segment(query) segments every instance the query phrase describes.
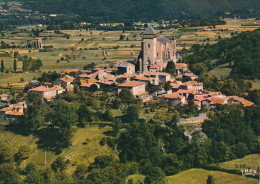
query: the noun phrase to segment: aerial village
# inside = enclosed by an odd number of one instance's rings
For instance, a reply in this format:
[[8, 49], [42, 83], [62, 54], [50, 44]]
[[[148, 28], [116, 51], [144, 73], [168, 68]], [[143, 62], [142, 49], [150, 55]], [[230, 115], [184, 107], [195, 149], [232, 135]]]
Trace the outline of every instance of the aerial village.
[[[72, 91], [76, 88], [83, 91], [94, 91], [98, 90], [109, 91], [113, 91], [118, 94], [124, 89], [128, 89], [138, 99], [144, 102], [160, 98], [165, 99], [168, 104], [174, 106], [178, 104], [186, 104], [192, 100], [197, 105], [198, 109], [211, 109], [221, 105], [241, 104], [245, 107], [253, 106], [255, 104], [239, 96], [227, 96], [217, 91], [206, 91], [203, 87], [203, 83], [198, 82], [198, 76], [190, 72], [187, 64], [181, 62], [182, 58], [180, 54], [176, 52], [176, 41], [174, 37], [170, 36], [163, 37], [157, 34], [153, 27], [149, 26], [144, 32], [142, 36], [142, 50], [137, 58], [130, 62], [121, 62], [115, 61], [108, 66], [103, 68], [95, 68], [91, 70], [76, 69], [66, 70], [61, 73], [62, 77], [52, 83], [46, 82], [42, 85], [28, 90], [28, 93], [36, 93], [40, 94], [44, 101], [47, 103], [53, 99], [59, 94]], [[0, 110], [1, 118], [5, 118], [9, 122], [13, 122], [24, 115], [24, 110], [27, 106], [25, 102], [20, 102], [16, 104], [10, 104]], [[175, 74], [174, 76], [164, 71], [170, 61], [175, 63]], [[0, 100], [3, 102], [10, 102], [10, 94], [0, 94]], [[147, 89], [149, 85], [157, 86], [159, 90], [155, 92], [149, 92]], [[79, 79], [81, 85], [77, 86], [74, 86], [75, 79]], [[40, 83], [36, 79], [28, 83]], [[167, 84], [169, 87], [168, 91], [163, 87]]]

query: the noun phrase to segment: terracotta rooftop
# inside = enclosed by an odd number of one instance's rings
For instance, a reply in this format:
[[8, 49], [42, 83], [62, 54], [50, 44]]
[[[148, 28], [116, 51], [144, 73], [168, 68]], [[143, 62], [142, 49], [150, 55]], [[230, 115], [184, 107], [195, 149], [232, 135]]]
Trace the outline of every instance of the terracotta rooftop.
[[157, 65], [153, 65], [149, 68], [152, 69], [158, 69], [160, 67]]
[[183, 74], [183, 76], [188, 77], [198, 77], [198, 76], [192, 73], [185, 73], [187, 74]]
[[56, 85], [52, 88], [55, 90], [60, 91], [58, 90], [62, 90], [64, 89], [60, 86]]
[[80, 86], [80, 87], [84, 87], [89, 88], [94, 84], [96, 83], [85, 83], [81, 85]]
[[34, 92], [42, 92], [53, 91], [54, 89], [53, 88], [49, 88], [44, 86], [40, 86], [29, 90], [30, 93], [31, 91]]
[[145, 84], [144, 82], [134, 81], [131, 81], [118, 85], [118, 87], [134, 87], [139, 86]]
[[150, 81], [150, 79], [144, 76], [140, 75], [136, 75], [130, 79], [135, 80], [146, 81]]
[[65, 88], [68, 90], [70, 90], [74, 89], [74, 86], [75, 85], [71, 84]]
[[6, 94], [2, 94], [1, 93], [0, 98], [6, 97], [10, 96]]
[[176, 69], [185, 69], [187, 66], [187, 64], [183, 63], [176, 63]]
[[237, 96], [228, 96], [228, 100], [232, 100], [242, 103], [244, 107], [249, 107], [253, 105], [254, 105], [254, 103], [247, 100], [239, 97]]
[[126, 73], [122, 74], [124, 75], [120, 75], [117, 77], [118, 79], [123, 78], [125, 79], [134, 77], [134, 75]]
[[86, 74], [82, 74], [78, 76], [81, 78], [90, 78], [90, 75]]
[[186, 98], [184, 96], [180, 96], [179, 93], [175, 92], [176, 93], [172, 93], [164, 95], [164, 98], [173, 99], [179, 99]]
[[15, 112], [9, 111], [5, 113], [6, 115], [19, 116], [23, 116], [25, 114], [22, 112]]
[[171, 83], [170, 86], [175, 89], [177, 89], [181, 86], [180, 85], [175, 83]]

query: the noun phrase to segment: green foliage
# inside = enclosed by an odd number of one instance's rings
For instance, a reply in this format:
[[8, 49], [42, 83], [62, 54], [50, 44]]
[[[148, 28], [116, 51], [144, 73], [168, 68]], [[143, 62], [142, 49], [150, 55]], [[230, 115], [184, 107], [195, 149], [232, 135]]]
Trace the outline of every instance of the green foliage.
[[151, 168], [147, 171], [148, 173], [144, 181], [144, 184], [164, 184], [165, 182], [165, 175], [163, 171], [162, 172], [161, 168], [157, 167], [153, 167]]
[[3, 59], [2, 61], [1, 59], [1, 72], [4, 73], [5, 68], [4, 63]]
[[37, 79], [38, 81], [43, 82], [52, 82], [61, 77], [61, 75], [55, 71], [51, 72], [53, 73], [49, 73], [43, 72], [42, 75], [38, 78]]
[[18, 175], [15, 171], [15, 169], [13, 165], [5, 163], [6, 164], [1, 164], [0, 167], [0, 178], [1, 184], [8, 184], [12, 183], [15, 184], [19, 183], [20, 179]]
[[17, 70], [17, 62], [15, 58], [14, 60], [13, 65], [13, 69], [15, 73]]
[[129, 104], [133, 103], [135, 99], [135, 98], [131, 92], [131, 91], [127, 89], [123, 89], [119, 94], [119, 98], [121, 99], [122, 103]]
[[152, 163], [153, 165], [157, 165], [160, 161], [161, 156], [162, 152], [159, 146], [158, 141], [155, 136], [152, 127], [150, 127], [147, 123], [139, 122], [137, 123], [129, 124], [126, 131], [121, 133], [119, 138], [118, 141], [118, 147], [120, 161], [125, 162], [130, 161], [134, 161], [145, 164]]
[[[257, 10], [259, 6], [257, 2], [252, 0], [245, 1], [239, 0], [235, 1], [227, 0], [223, 0], [219, 2], [211, 1], [209, 6], [209, 2], [205, 0], [201, 1], [197, 0], [192, 1], [188, 0], [180, 1], [164, 0], [160, 2], [148, 0], [148, 1], [140, 0], [142, 1], [133, 1], [127, 0], [121, 1], [117, 0], [111, 1], [100, 0], [96, 2], [89, 0], [72, 0], [70, 1], [58, 0], [54, 2], [50, 0], [43, 1], [37, 0], [30, 3], [28, 0], [22, 0], [29, 3], [24, 3], [24, 7], [28, 9], [34, 9], [34, 10], [49, 14], [54, 12], [58, 14], [79, 14], [82, 20], [91, 16], [96, 17], [100, 17], [101, 14], [105, 21], [105, 17], [109, 17], [110, 20], [123, 19], [127, 24], [127, 20], [132, 19], [138, 19], [136, 20], [145, 19], [170, 19], [168, 20], [183, 18], [205, 17], [206, 18], [213, 16], [224, 15], [224, 12], [230, 11], [242, 14], [251, 15], [248, 12], [249, 9], [253, 9]], [[213, 25], [219, 22], [210, 22], [206, 19], [197, 23], [194, 20], [194, 25]], [[66, 23], [63, 27], [67, 29], [71, 29], [73, 24]], [[89, 8], [88, 12], [84, 11]]]
[[167, 64], [165, 71], [168, 73], [172, 74], [170, 75], [175, 75], [176, 71], [175, 64], [173, 61], [169, 61]]
[[29, 158], [31, 151], [30, 147], [28, 145], [24, 145], [24, 146], [19, 147], [18, 153], [16, 155], [19, 160], [24, 160], [28, 158]]
[[0, 165], [4, 163], [8, 163], [12, 162], [14, 158], [14, 154], [10, 147], [11, 146], [8, 146], [4, 144], [1, 141], [0, 143]]
[[62, 171], [66, 169], [67, 169], [67, 168], [69, 164], [69, 162], [64, 160], [66, 159], [63, 158], [63, 157], [59, 156], [60, 157], [56, 157], [58, 158], [53, 162], [51, 166], [52, 170], [56, 172], [58, 171]]
[[206, 182], [208, 183], [206, 184], [215, 184], [216, 179], [211, 175], [209, 175]]
[[94, 92], [98, 91], [98, 86], [95, 84], [93, 84], [91, 85], [89, 90], [91, 91], [89, 92]]
[[139, 105], [135, 104], [130, 104], [126, 110], [126, 113], [123, 119], [124, 119], [125, 122], [132, 123], [138, 120], [139, 116], [139, 113], [140, 109]]
[[91, 121], [92, 114], [87, 105], [84, 102], [84, 104], [80, 106], [77, 112], [78, 116], [79, 126], [81, 127], [83, 127], [87, 124], [86, 123]]
[[[238, 106], [228, 106], [224, 107], [218, 111], [214, 112], [211, 116], [211, 120], [206, 120], [203, 124], [202, 129], [207, 135], [211, 139], [215, 142], [221, 142], [215, 144], [215, 149], [217, 149], [220, 151], [215, 151], [215, 153], [220, 152], [218, 153], [224, 154], [229, 151], [227, 147], [228, 146], [231, 148], [232, 152], [235, 156], [239, 158], [255, 150], [256, 136], [251, 123], [255, 120], [255, 115], [253, 114], [248, 114], [242, 107]], [[221, 158], [216, 159], [221, 161]], [[259, 119], [256, 119], [258, 121], [259, 123]]]
[[21, 62], [22, 60], [23, 65], [22, 66], [23, 71], [32, 71], [39, 70], [42, 66], [42, 61], [39, 59], [36, 60], [28, 57], [26, 54], [25, 56], [21, 57], [22, 56], [17, 57]]
[[[226, 63], [229, 63], [230, 67], [232, 68], [231, 75], [232, 78], [236, 76], [243, 79], [251, 79], [260, 78], [259, 73], [260, 73], [259, 69], [260, 67], [259, 62], [260, 56], [258, 51], [260, 46], [258, 41], [256, 41], [260, 39], [260, 29], [249, 32], [244, 32], [240, 34], [229, 39], [223, 39], [217, 43], [213, 45], [206, 44], [201, 46], [197, 44], [192, 46], [188, 54], [185, 49], [182, 52], [184, 56], [183, 58], [184, 62], [188, 63], [191, 69], [194, 73], [199, 75], [203, 74], [219, 65]], [[212, 61], [215, 60], [215, 62]]]

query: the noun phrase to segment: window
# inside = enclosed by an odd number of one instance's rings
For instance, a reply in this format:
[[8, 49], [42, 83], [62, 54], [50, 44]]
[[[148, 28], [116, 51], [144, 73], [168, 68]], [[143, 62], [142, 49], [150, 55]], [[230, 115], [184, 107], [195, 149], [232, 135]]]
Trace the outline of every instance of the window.
[[148, 44], [148, 48], [150, 48], [150, 44]]

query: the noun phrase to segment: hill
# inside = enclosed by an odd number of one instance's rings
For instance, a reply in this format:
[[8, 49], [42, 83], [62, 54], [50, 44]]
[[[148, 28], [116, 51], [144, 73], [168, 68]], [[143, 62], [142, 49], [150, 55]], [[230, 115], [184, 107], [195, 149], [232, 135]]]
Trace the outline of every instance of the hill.
[[260, 6], [257, 0], [250, 0], [246, 1], [242, 0], [220, 0], [216, 1], [210, 0], [163, 0], [161, 1], [149, 0], [98, 0], [94, 1], [90, 0], [47, 0], [43, 1], [37, 0], [32, 1], [28, 0], [19, 0], [24, 3], [24, 7], [35, 10], [45, 13], [66, 14], [78, 14], [84, 17], [94, 16], [95, 17], [99, 17], [104, 20], [119, 19], [125, 18], [126, 19], [166, 19], [194, 17], [210, 17], [218, 15], [224, 15], [224, 12], [231, 11], [240, 15], [244, 13], [249, 14], [249, 9], [253, 10], [250, 13], [259, 11]]

